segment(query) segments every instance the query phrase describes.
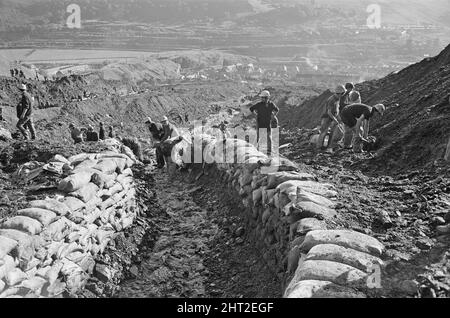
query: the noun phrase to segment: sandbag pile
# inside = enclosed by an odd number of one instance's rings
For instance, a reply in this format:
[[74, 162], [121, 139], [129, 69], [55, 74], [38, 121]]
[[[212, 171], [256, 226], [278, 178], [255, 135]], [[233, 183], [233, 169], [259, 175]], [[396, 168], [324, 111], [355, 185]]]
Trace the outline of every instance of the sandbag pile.
[[[284, 158], [270, 159], [250, 144], [242, 140], [233, 139], [219, 140], [209, 137], [194, 136], [193, 149], [203, 147], [202, 159], [204, 163], [213, 164], [213, 169], [218, 170], [211, 174], [217, 176], [229, 187], [233, 195], [241, 201], [253, 236], [258, 248], [264, 252], [263, 256], [268, 265], [272, 267], [282, 280], [290, 278], [295, 272], [300, 273], [316, 266], [315, 262], [323, 259], [316, 255], [308, 262], [299, 262], [302, 256], [307, 258], [314, 246], [310, 242], [311, 232], [320, 231], [326, 236], [336, 232], [331, 231], [337, 213], [335, 209], [337, 192], [333, 185], [318, 182], [316, 177], [310, 174], [301, 172], [296, 164]], [[324, 261], [336, 263], [359, 256], [378, 262], [383, 248], [379, 242], [369, 237], [362, 239], [359, 233], [349, 232], [349, 240], [357, 240], [350, 244], [336, 244], [339, 239], [326, 241], [329, 246], [333, 244], [344, 249], [332, 250], [324, 257]], [[297, 275], [293, 282], [300, 285], [291, 286], [285, 297], [314, 297], [329, 296], [335, 291], [337, 296], [344, 295], [340, 289], [336, 289], [334, 285], [327, 287], [329, 292], [323, 294], [310, 292], [318, 289], [321, 284], [313, 285], [318, 281], [328, 282], [330, 278], [319, 271], [314, 275]], [[348, 251], [356, 246], [359, 239], [371, 241], [372, 246], [376, 246], [377, 251], [356, 249], [357, 252]], [[339, 273], [352, 269], [351, 265], [344, 262]], [[358, 270], [356, 277], [360, 277], [362, 270]], [[330, 280], [333, 284], [338, 285], [337, 280]], [[298, 283], [306, 279], [307, 283]], [[199, 137], [201, 142], [194, 142]], [[303, 288], [310, 291], [303, 293]], [[367, 253], [361, 256], [356, 253]], [[349, 282], [344, 281], [342, 287]]]
[[0, 226], [0, 298], [18, 297], [58, 297], [65, 291], [73, 294], [83, 288], [89, 276], [93, 274], [95, 264], [94, 256], [102, 253], [115, 234], [131, 226], [136, 216], [135, 190], [133, 184], [133, 174], [131, 168], [135, 161], [127, 155], [113, 151], [97, 154], [81, 154], [66, 159], [61, 156], [56, 156], [52, 159], [63, 163], [69, 175], [58, 183], [59, 193], [53, 197], [29, 202], [29, 208], [18, 211], [16, 216], [4, 220]]

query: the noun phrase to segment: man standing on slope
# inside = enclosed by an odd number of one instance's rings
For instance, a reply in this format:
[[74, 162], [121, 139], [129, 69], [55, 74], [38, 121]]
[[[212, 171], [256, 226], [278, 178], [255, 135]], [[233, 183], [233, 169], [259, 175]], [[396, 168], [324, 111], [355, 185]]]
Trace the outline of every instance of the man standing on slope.
[[[340, 85], [336, 87], [335, 92], [326, 102], [325, 111], [321, 118], [321, 122], [320, 135], [317, 141], [316, 149], [322, 149], [325, 137], [330, 129], [331, 135], [329, 136], [327, 148], [331, 146], [332, 137], [334, 130], [336, 126], [341, 127], [338, 119], [339, 111], [339, 107], [340, 99], [346, 94], [346, 90], [344, 86]], [[343, 128], [339, 128], [340, 130]]]
[[21, 99], [17, 106], [17, 113], [18, 121], [16, 126], [22, 134], [27, 140], [29, 139], [28, 135], [27, 130], [29, 130], [31, 134], [31, 139], [36, 139], [36, 135], [34, 126], [32, 118], [33, 106], [33, 99], [31, 95], [27, 92], [27, 88], [26, 84], [22, 84], [19, 88], [22, 92]]
[[260, 139], [261, 135], [267, 135], [267, 153], [270, 157], [272, 153], [272, 126], [271, 124], [275, 117], [279, 113], [279, 108], [271, 101], [269, 101], [270, 96], [270, 92], [266, 90], [261, 92], [261, 102], [251, 106], [249, 110], [253, 113], [257, 112], [256, 113], [257, 117], [256, 125], [257, 137], [258, 150], [260, 150]]
[[369, 131], [369, 122], [375, 113], [379, 113], [382, 117], [385, 111], [385, 106], [382, 104], [378, 104], [372, 107], [361, 103], [359, 104], [353, 104], [348, 106], [344, 108], [341, 114], [341, 118], [344, 124], [344, 148], [351, 148], [353, 145], [353, 150], [356, 152], [362, 152], [362, 146], [361, 141], [367, 142], [368, 135]]

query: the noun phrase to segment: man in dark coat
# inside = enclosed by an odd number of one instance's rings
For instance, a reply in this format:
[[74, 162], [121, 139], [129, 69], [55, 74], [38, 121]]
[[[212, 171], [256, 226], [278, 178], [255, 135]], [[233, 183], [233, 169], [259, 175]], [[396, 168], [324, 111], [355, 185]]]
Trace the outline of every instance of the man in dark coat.
[[261, 102], [258, 103], [250, 107], [250, 112], [255, 113], [256, 111], [257, 118], [257, 122], [256, 126], [257, 136], [258, 150], [260, 147], [260, 130], [265, 129], [267, 133], [267, 147], [269, 157], [272, 153], [272, 123], [275, 119], [279, 111], [279, 109], [273, 102], [269, 101], [270, 96], [270, 92], [266, 91], [261, 91]]
[[22, 84], [19, 88], [22, 92], [22, 95], [20, 101], [17, 106], [17, 116], [18, 120], [17, 127], [22, 134], [27, 140], [29, 139], [27, 131], [29, 130], [31, 135], [31, 139], [36, 139], [36, 135], [34, 126], [32, 118], [33, 110], [33, 99], [31, 95], [27, 92], [27, 88], [26, 84]]

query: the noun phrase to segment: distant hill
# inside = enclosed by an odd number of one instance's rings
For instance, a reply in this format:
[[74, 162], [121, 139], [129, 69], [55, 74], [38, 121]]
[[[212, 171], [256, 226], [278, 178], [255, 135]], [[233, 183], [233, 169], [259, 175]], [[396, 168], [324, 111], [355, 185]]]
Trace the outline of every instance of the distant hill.
[[[134, 0], [130, 1], [116, 0], [77, 0], [76, 3], [81, 7], [82, 19], [106, 21], [122, 21], [144, 23], [153, 23], [157, 22], [177, 25], [193, 21], [209, 21], [213, 23], [220, 23], [224, 21], [234, 21], [239, 22], [250, 21], [258, 25], [266, 23], [289, 24], [303, 24], [311, 22], [335, 21], [338, 26], [342, 21], [364, 23], [369, 15], [366, 11], [367, 6], [374, 0]], [[0, 5], [0, 30], [11, 28], [21, 28], [29, 25], [37, 27], [53, 23], [63, 23], [68, 15], [66, 9], [68, 5], [75, 2], [71, 0], [1, 0]], [[450, 27], [450, 6], [448, 0], [380, 0], [376, 2], [382, 7], [382, 23], [388, 25], [425, 23]]]

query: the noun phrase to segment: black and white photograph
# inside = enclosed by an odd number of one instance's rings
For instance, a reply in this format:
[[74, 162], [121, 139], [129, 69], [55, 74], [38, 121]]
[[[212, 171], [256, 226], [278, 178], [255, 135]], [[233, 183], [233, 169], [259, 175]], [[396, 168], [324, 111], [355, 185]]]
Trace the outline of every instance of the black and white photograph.
[[149, 306], [161, 306], [166, 314], [194, 314], [199, 317], [220, 314], [251, 313], [268, 314], [307, 305], [311, 298], [372, 299], [450, 298], [450, 0], [0, 0], [0, 298], [149, 299]]

